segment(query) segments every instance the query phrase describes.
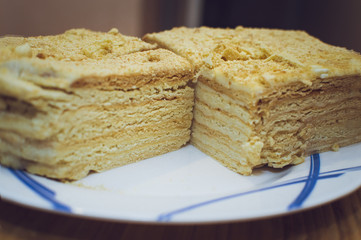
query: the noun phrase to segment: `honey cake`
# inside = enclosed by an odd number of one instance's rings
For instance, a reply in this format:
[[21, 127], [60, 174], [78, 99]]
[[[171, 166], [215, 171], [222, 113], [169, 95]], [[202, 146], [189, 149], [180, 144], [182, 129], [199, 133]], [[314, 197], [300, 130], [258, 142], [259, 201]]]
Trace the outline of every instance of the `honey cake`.
[[91, 172], [99, 172], [178, 149], [189, 141], [194, 95], [192, 84], [194, 77], [194, 70], [187, 60], [165, 49], [155, 49], [155, 45], [144, 42], [138, 38], [121, 35], [117, 30], [113, 29], [107, 33], [97, 32], [84, 29], [73, 29], [59, 35], [22, 38], [24, 37], [0, 37], [0, 161], [2, 165], [25, 170], [31, 173], [62, 180], [75, 180], [84, 177]]
[[361, 56], [356, 52], [324, 43], [302, 31], [248, 28], [240, 27], [232, 29], [208, 28], [209, 27], [191, 28], [179, 27], [171, 30], [144, 35], [143, 40], [170, 50], [188, 59], [196, 69], [198, 78], [195, 93], [195, 107], [191, 143], [229, 168], [244, 175], [249, 175], [255, 167], [266, 165], [276, 168], [281, 168], [290, 164], [302, 163], [307, 155], [336, 149], [361, 141]]

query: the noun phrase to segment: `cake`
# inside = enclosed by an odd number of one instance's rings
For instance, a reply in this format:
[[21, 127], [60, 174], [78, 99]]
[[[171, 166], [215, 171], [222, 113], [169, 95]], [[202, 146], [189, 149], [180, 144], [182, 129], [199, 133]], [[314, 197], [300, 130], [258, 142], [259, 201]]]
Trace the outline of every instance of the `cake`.
[[361, 141], [361, 55], [355, 52], [326, 44], [302, 31], [244, 28], [224, 29], [203, 27], [197, 28], [178, 27], [171, 30], [144, 35], [143, 40], [169, 50], [189, 60], [195, 68], [197, 80], [191, 143], [202, 151], [234, 171], [249, 176], [254, 168], [266, 165], [276, 168], [303, 162], [306, 156], [316, 153], [338, 149]]
[[187, 60], [165, 49], [155, 49], [156, 45], [147, 43], [138, 38], [121, 35], [117, 30], [113, 29], [107, 33], [98, 32], [82, 29], [73, 29], [59, 35], [23, 38], [24, 37], [0, 37], [0, 161], [2, 165], [26, 171], [51, 178], [65, 180], [74, 180], [82, 178], [92, 172], [99, 172], [178, 149], [189, 141], [194, 99], [194, 69]]
[[100, 172], [178, 149], [189, 142], [233, 171], [249, 176], [254, 168], [266, 165], [277, 168], [303, 162], [306, 156], [361, 142], [361, 55], [355, 52], [326, 44], [302, 31], [244, 28], [224, 29], [203, 27], [194, 29], [181, 27], [170, 30], [146, 35], [141, 39], [122, 35], [115, 29], [105, 33], [81, 29], [73, 29], [59, 35], [34, 37], [0, 37], [0, 161], [2, 165], [61, 180], [75, 180], [83, 178], [92, 172]]

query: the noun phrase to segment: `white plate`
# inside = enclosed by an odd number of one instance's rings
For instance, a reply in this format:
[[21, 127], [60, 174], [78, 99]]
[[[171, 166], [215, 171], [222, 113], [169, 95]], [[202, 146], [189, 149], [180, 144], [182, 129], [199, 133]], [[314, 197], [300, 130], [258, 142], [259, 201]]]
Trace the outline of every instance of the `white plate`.
[[211, 158], [189, 145], [177, 151], [105, 172], [91, 175], [79, 181], [72, 183], [62, 183], [0, 166], [0, 195], [4, 199], [24, 205], [50, 211], [86, 217], [123, 221], [157, 223], [204, 223], [254, 219], [291, 213], [320, 205], [341, 197], [359, 188], [361, 184], [361, 143], [352, 146], [346, 147], [337, 152], [329, 152], [307, 158], [305, 163], [280, 170], [265, 168], [257, 169], [252, 176], [241, 176], [225, 168]]

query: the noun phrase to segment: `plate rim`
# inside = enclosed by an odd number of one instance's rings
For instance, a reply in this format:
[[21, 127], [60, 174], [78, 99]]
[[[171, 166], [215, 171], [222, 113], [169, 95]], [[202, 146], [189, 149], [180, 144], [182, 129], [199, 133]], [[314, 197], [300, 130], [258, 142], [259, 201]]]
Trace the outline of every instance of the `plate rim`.
[[[45, 212], [55, 214], [57, 214], [84, 219], [117, 222], [125, 223], [144, 224], [166, 225], [209, 224], [227, 223], [260, 220], [289, 215], [312, 209], [334, 202], [351, 194], [361, 188], [361, 177], [360, 180], [342, 189], [336, 196], [318, 201], [314, 201], [311, 205], [302, 206], [298, 208], [281, 211], [276, 209], [275, 211], [264, 215], [260, 214], [242, 216], [242, 214], [239, 214], [235, 217], [222, 218], [216, 219], [212, 218], [208, 220], [192, 220], [190, 219], [186, 221], [177, 219], [173, 219], [170, 221], [160, 221], [155, 218], [152, 221], [147, 218], [141, 219], [137, 217], [127, 218], [122, 217], [119, 215], [100, 214], [96, 212], [90, 212], [81, 213], [73, 212], [66, 212], [57, 210], [43, 204], [33, 204], [37, 201], [23, 201], [18, 197], [11, 196], [6, 191], [4, 192], [0, 187], [0, 199], [20, 206]], [[356, 146], [356, 148], [361, 146], [361, 143], [342, 148], [346, 152], [348, 147]], [[10, 172], [11, 170], [8, 168], [0, 165], [2, 169]], [[35, 175], [27, 173], [30, 177]], [[356, 160], [361, 160], [358, 156]], [[312, 163], [312, 159], [310, 159], [310, 163]], [[45, 177], [35, 176], [38, 177], [43, 178]], [[160, 216], [162, 212], [157, 215]], [[12, 177], [17, 177], [13, 175]]]

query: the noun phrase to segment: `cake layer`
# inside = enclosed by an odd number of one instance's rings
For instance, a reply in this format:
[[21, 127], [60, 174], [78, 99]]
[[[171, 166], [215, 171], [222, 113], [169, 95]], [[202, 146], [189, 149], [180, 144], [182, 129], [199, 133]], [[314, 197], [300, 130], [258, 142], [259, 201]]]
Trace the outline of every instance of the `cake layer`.
[[[18, 135], [8, 132], [0, 132], [1, 142], [0, 150], [6, 152], [37, 162], [41, 162], [51, 164], [61, 161], [67, 161], [66, 156], [69, 152], [73, 152], [85, 147], [102, 145], [106, 146], [110, 143], [112, 143], [115, 138], [117, 142], [128, 143], [147, 138], [151, 138], [155, 136], [161, 136], [166, 135], [170, 132], [174, 132], [186, 130], [190, 134], [191, 113], [187, 113], [186, 115], [179, 115], [175, 118], [162, 121], [162, 126], [158, 125], [159, 121], [154, 122], [145, 126], [133, 126], [128, 129], [124, 129], [120, 128], [109, 131], [103, 134], [94, 135], [88, 134], [90, 137], [79, 138], [75, 140], [70, 138], [65, 141], [55, 141], [51, 139], [48, 140], [36, 141], [29, 139], [25, 139]], [[98, 129], [101, 129], [105, 126], [101, 125]], [[18, 149], [20, 145], [22, 148]]]
[[124, 36], [113, 30], [108, 33], [101, 33], [80, 29], [69, 31], [61, 35], [30, 38], [0, 38], [0, 52], [4, 53], [0, 59], [0, 164], [26, 170], [32, 173], [65, 180], [75, 180], [85, 176], [92, 171], [98, 172], [178, 149], [189, 141], [194, 101], [193, 79], [194, 75], [192, 66], [183, 58], [163, 49], [155, 49], [154, 45], [143, 42], [136, 38]]
[[198, 79], [196, 90], [194, 118], [191, 143], [233, 170], [242, 174], [250, 174], [254, 168], [265, 164], [274, 167], [281, 167], [302, 162], [307, 155], [333, 149], [360, 141], [361, 123], [361, 57], [358, 53], [326, 44], [302, 31], [291, 31], [271, 29], [259, 29], [238, 27], [234, 29], [225, 29], [202, 27], [193, 29], [183, 27], [157, 33], [147, 34], [143, 39], [149, 42], [170, 50], [188, 59], [196, 68]]
[[244, 175], [250, 175], [254, 167], [262, 165], [259, 157], [262, 146], [256, 139], [250, 139], [246, 142], [242, 142], [236, 141], [232, 139], [225, 133], [215, 131], [207, 125], [200, 124], [194, 120], [192, 128], [192, 134], [191, 143], [199, 149], [205, 153], [208, 154], [220, 162], [227, 167], [234, 171]]
[[[259, 116], [258, 120], [250, 118], [251, 114], [243, 114], [248, 110], [241, 105], [237, 105], [238, 99], [234, 100], [222, 92], [228, 92], [220, 85], [215, 89], [205, 84], [210, 82], [201, 78], [196, 87], [196, 102], [194, 114], [193, 137], [192, 143], [205, 152], [204, 145], [207, 141], [206, 146], [218, 151], [226, 152], [233, 156], [232, 161], [248, 161], [248, 169], [265, 164], [274, 167], [282, 167], [291, 163], [301, 163], [305, 156], [312, 153], [332, 150], [337, 146], [344, 146], [360, 141], [361, 125], [361, 105], [360, 90], [359, 82], [354, 83], [355, 77], [349, 77], [340, 79], [334, 79], [332, 88], [321, 79], [305, 90], [304, 85], [291, 86], [292, 90], [288, 89], [283, 89], [262, 98], [254, 109], [252, 118]], [[257, 161], [247, 157], [249, 149], [244, 146], [255, 136], [259, 137], [258, 142], [263, 145], [259, 156], [252, 155]], [[251, 173], [242, 166], [237, 171], [245, 174]], [[227, 153], [222, 162], [228, 162]], [[245, 119], [254, 124], [244, 124]], [[201, 141], [204, 144], [196, 144]], [[217, 155], [217, 160], [221, 157]]]
[[[68, 127], [69, 120], [80, 127], [78, 129], [85, 138], [87, 133], [96, 134], [103, 131], [112, 130], [116, 125], [119, 129], [121, 123], [125, 128], [126, 124], [124, 120], [133, 118], [134, 119], [143, 115], [143, 111], [153, 108], [159, 108], [159, 112], [171, 101], [179, 105], [184, 104], [192, 104], [193, 100], [193, 89], [186, 85], [185, 79], [182, 85], [167, 89], [163, 89], [153, 88], [143, 92], [143, 89], [125, 92], [119, 91], [111, 91], [77, 90], [74, 97], [74, 101], [70, 103], [46, 102], [52, 105], [46, 112], [34, 108], [33, 113], [29, 115], [23, 113], [18, 109], [29, 109], [29, 104], [22, 102], [17, 102], [17, 107], [8, 107], [7, 111], [0, 112], [0, 129], [10, 130], [18, 133], [27, 138], [42, 140], [50, 138], [58, 132], [57, 140], [62, 141], [69, 137], [75, 138], [78, 133], [71, 129], [63, 130]], [[89, 129], [93, 125], [107, 125], [106, 129], [102, 128], [96, 129]], [[66, 135], [69, 130], [73, 131], [72, 135]]]
[[[292, 91], [285, 88], [261, 100], [258, 106], [258, 111], [262, 117], [262, 121], [256, 128], [260, 137], [263, 138], [264, 146], [262, 157], [269, 165], [281, 167], [288, 163], [280, 159], [290, 159], [300, 157], [318, 152], [328, 151], [334, 149], [334, 146], [345, 146], [346, 142], [350, 144], [358, 142], [359, 137], [357, 137], [361, 132], [361, 112], [360, 97], [361, 82], [354, 76], [337, 79], [326, 80], [319, 79], [306, 89], [301, 85], [297, 89], [294, 85]], [[331, 80], [332, 84], [328, 84]], [[283, 92], [282, 96], [279, 92]]]
[[[11, 154], [6, 153], [1, 155], [2, 164], [16, 168], [24, 169], [32, 173], [46, 176], [52, 178], [67, 180], [74, 180], [82, 178], [93, 172], [100, 172], [135, 162], [179, 149], [186, 142], [189, 140], [189, 131], [177, 131], [175, 134], [167, 136], [155, 136], [142, 141], [138, 141], [133, 143], [134, 146], [125, 150], [122, 148], [122, 144], [115, 143], [114, 145], [100, 145], [90, 148], [81, 148], [66, 158], [70, 161], [65, 162], [61, 162], [51, 165], [30, 161]], [[124, 146], [129, 146], [129, 143]]]

